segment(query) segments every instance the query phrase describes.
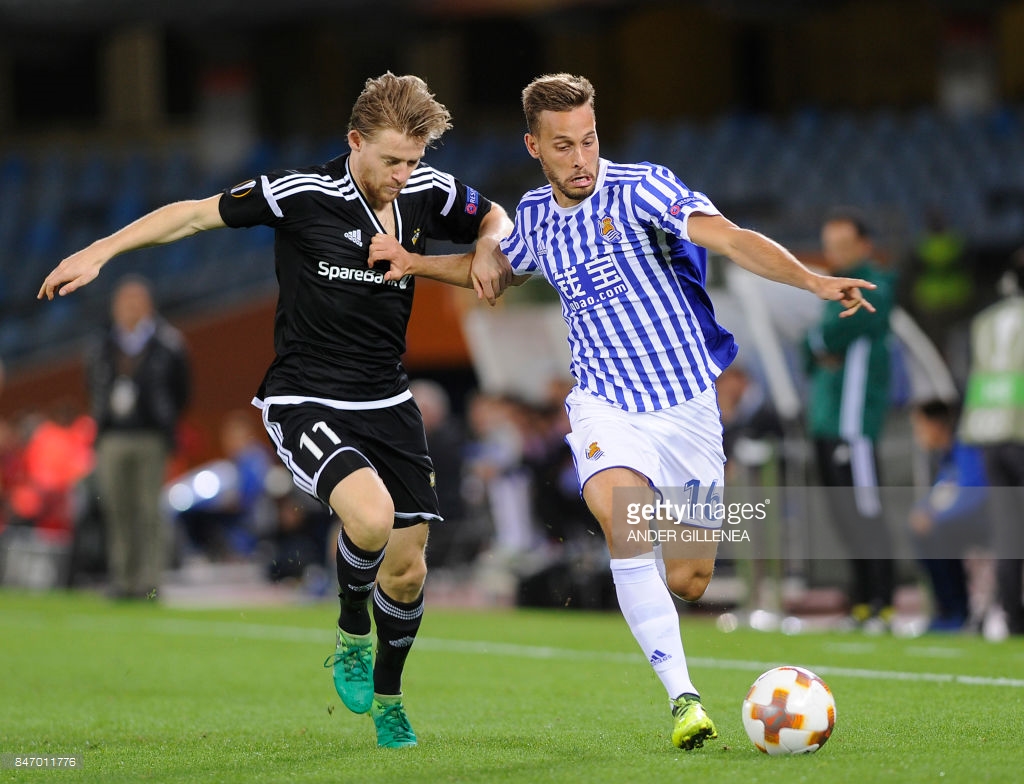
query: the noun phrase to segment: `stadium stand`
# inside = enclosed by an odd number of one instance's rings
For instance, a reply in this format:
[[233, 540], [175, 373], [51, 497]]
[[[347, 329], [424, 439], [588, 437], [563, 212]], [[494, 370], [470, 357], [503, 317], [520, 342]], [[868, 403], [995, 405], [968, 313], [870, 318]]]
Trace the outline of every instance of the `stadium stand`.
[[[973, 247], [1005, 247], [1020, 242], [1024, 227], [1024, 106], [1008, 105], [987, 113], [952, 117], [930, 107], [906, 112], [884, 109], [859, 114], [805, 110], [783, 117], [729, 114], [710, 121], [639, 122], [606, 147], [608, 157], [626, 160], [653, 160], [678, 170], [691, 188], [705, 190], [733, 220], [763, 231], [797, 250], [814, 247], [821, 212], [835, 203], [858, 204], [876, 215], [892, 247], [906, 246], [923, 231], [928, 209], [940, 208]], [[340, 151], [338, 140], [295, 135], [277, 142], [260, 141], [235, 171], [211, 173], [203, 166], [199, 149], [182, 142], [160, 147], [53, 146], [7, 150], [0, 158], [0, 280], [0, 307], [4, 315], [0, 355], [13, 365], [68, 348], [102, 320], [113, 278], [103, 277], [76, 297], [42, 308], [33, 299], [39, 283], [58, 259], [167, 201], [210, 195], [253, 171], [328, 158]], [[119, 272], [144, 271], [155, 280], [164, 312], [194, 311], [274, 286], [270, 230], [254, 229], [244, 232], [212, 232], [175, 245], [145, 250], [119, 262]], [[524, 190], [540, 184], [515, 132], [480, 130], [475, 135], [453, 132], [427, 158], [488, 190], [510, 206]]]

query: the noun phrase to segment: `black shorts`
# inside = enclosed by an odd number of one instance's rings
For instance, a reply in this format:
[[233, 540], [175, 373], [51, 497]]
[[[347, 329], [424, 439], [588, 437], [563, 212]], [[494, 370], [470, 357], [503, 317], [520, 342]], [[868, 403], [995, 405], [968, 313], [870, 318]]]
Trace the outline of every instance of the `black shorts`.
[[436, 493], [433, 464], [428, 454], [421, 414], [414, 401], [410, 399], [385, 408], [348, 410], [312, 402], [263, 404], [263, 422], [280, 458], [291, 472], [298, 487], [329, 505], [330, 493], [340, 481], [360, 468], [371, 467], [382, 480], [395, 505], [395, 528], [407, 527], [417, 523], [441, 520]]

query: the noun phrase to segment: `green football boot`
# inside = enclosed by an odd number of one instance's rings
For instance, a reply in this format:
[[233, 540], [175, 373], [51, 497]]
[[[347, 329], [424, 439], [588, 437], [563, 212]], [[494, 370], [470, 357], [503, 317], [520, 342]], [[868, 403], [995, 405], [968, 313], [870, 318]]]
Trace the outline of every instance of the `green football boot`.
[[372, 639], [371, 635], [350, 635], [338, 628], [336, 652], [324, 661], [324, 668], [333, 668], [333, 677], [336, 690], [343, 703], [351, 711], [358, 714], [369, 712], [373, 699], [373, 678]]
[[377, 733], [378, 746], [384, 748], [399, 748], [417, 746], [417, 739], [406, 714], [402, 701], [401, 695], [394, 696], [374, 695], [370, 711]]
[[705, 740], [717, 738], [718, 734], [714, 724], [706, 712], [697, 695], [685, 694], [671, 701], [674, 720], [674, 727], [672, 735], [672, 741], [674, 745], [682, 749], [689, 750], [702, 747]]

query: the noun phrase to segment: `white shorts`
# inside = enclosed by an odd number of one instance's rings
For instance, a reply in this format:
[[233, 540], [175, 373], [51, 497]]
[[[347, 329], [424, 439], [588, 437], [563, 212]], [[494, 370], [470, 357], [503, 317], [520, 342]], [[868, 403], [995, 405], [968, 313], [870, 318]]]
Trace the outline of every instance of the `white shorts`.
[[[565, 400], [572, 431], [565, 438], [572, 451], [581, 490], [592, 476], [601, 471], [617, 467], [628, 468], [646, 477], [660, 498], [676, 503], [689, 502], [697, 505], [716, 493], [720, 499], [724, 490], [724, 456], [720, 413], [714, 387], [679, 405], [652, 412], [631, 412], [623, 410], [575, 387]], [[722, 521], [689, 521], [703, 527], [720, 527]]]

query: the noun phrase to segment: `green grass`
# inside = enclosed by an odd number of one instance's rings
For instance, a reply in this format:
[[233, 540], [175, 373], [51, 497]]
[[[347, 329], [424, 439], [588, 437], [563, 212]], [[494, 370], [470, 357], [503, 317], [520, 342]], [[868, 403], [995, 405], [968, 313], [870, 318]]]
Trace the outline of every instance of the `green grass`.
[[[707, 619], [685, 616], [682, 622], [692, 672], [721, 735], [702, 750], [685, 753], [671, 747], [667, 698], [617, 613], [429, 610], [405, 677], [406, 704], [421, 743], [415, 750], [377, 750], [370, 720], [342, 707], [321, 661], [332, 651], [333, 604], [236, 610], [179, 610], [153, 605], [114, 605], [92, 595], [0, 593], [0, 753], [82, 754], [84, 766], [75, 772], [0, 770], [0, 781], [155, 782], [615, 782], [736, 782], [1019, 781], [1024, 777], [1024, 680], [994, 686], [995, 678], [1024, 679], [1024, 644], [1016, 640], [994, 646], [975, 638], [931, 637], [908, 640], [819, 633], [792, 637], [744, 630], [724, 635]], [[738, 709], [749, 685], [762, 669], [778, 663], [802, 664], [827, 679], [838, 701], [837, 729], [821, 752], [806, 757], [772, 758], [755, 751], [743, 732]], [[901, 674], [873, 677], [866, 670]]]

